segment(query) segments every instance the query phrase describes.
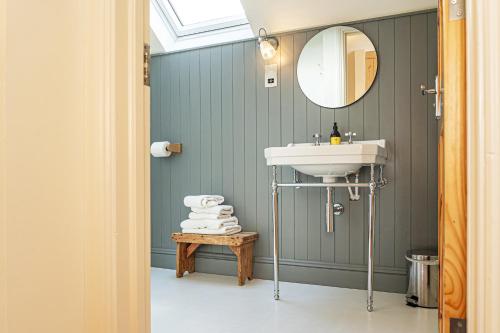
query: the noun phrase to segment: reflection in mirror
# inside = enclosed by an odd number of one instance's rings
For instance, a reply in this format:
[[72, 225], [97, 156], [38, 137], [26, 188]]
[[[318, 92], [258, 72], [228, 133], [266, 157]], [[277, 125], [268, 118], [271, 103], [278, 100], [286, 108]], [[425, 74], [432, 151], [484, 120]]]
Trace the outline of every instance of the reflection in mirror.
[[340, 108], [353, 103], [362, 97], [369, 89], [375, 79], [377, 68], [377, 56], [375, 48], [369, 38], [363, 33], [355, 28], [344, 26], [339, 26], [326, 29], [317, 34], [306, 44], [299, 57], [297, 68], [297, 77], [301, 88], [306, 96], [313, 102], [321, 106], [331, 108]]

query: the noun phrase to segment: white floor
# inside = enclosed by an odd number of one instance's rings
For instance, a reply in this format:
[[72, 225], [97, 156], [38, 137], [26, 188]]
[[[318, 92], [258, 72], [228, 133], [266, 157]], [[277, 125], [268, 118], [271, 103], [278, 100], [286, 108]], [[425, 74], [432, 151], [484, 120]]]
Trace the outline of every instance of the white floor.
[[404, 305], [404, 295], [379, 292], [375, 292], [375, 311], [369, 314], [365, 309], [366, 291], [358, 290], [282, 282], [280, 285], [281, 301], [273, 301], [273, 282], [265, 280], [254, 280], [239, 288], [235, 277], [196, 273], [177, 279], [173, 270], [152, 268], [152, 333], [181, 332], [233, 333], [260, 332], [285, 332], [289, 333], [318, 332], [366, 333], [371, 332], [392, 333], [437, 332], [437, 310], [413, 308]]

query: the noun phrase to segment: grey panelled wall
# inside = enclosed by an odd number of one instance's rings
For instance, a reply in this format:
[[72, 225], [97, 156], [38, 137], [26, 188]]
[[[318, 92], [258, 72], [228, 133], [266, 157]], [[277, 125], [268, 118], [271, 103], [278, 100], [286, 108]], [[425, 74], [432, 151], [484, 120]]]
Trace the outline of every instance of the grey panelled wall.
[[[407, 249], [437, 247], [437, 125], [432, 112], [432, 99], [421, 95], [418, 88], [422, 82], [432, 86], [437, 65], [436, 14], [432, 11], [351, 24], [366, 33], [374, 43], [379, 55], [379, 69], [375, 83], [363, 98], [351, 106], [335, 110], [318, 107], [305, 97], [297, 83], [296, 64], [303, 46], [319, 29], [281, 34], [278, 55], [270, 62], [279, 64], [279, 85], [275, 88], [264, 88], [264, 63], [254, 40], [157, 56], [152, 61], [151, 140], [183, 143], [183, 154], [168, 158], [152, 158], [152, 262], [154, 266], [175, 268], [175, 247], [169, 236], [171, 232], [179, 231], [179, 222], [189, 214], [181, 201], [186, 194], [221, 193], [232, 204], [244, 230], [260, 232], [255, 251], [255, 271], [257, 277], [272, 278], [272, 232], [270, 186], [270, 170], [265, 164], [264, 147], [285, 145], [291, 142], [310, 142], [313, 133], [321, 132], [325, 140], [334, 121], [338, 122], [342, 133], [349, 130], [356, 132], [358, 139], [388, 139], [391, 155], [384, 174], [390, 179], [390, 184], [378, 192], [377, 200], [375, 289], [402, 292], [406, 289], [406, 266], [404, 255]], [[346, 189], [335, 189], [335, 200], [346, 207], [345, 213], [335, 219], [335, 233], [326, 233], [324, 223], [325, 192], [320, 189], [282, 189], [280, 195], [282, 280], [359, 288], [365, 288], [367, 255], [367, 219], [368, 209], [365, 189], [359, 202], [349, 202]], [[205, 247], [197, 257], [197, 271], [234, 275], [236, 268], [234, 258], [225, 248]], [[284, 168], [278, 173], [283, 182], [292, 181], [292, 170]]]

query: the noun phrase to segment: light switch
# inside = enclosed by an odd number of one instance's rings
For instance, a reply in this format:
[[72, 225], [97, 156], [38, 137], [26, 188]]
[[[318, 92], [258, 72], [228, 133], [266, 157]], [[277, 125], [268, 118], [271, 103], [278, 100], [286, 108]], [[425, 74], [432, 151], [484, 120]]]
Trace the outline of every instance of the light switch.
[[265, 65], [265, 87], [276, 87], [278, 84], [278, 65], [276, 64]]

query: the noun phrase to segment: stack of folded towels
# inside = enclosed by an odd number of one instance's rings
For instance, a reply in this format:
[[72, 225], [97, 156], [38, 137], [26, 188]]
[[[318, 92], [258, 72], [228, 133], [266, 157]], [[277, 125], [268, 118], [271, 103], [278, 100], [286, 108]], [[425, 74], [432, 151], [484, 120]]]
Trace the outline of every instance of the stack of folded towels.
[[182, 233], [206, 234], [223, 235], [228, 235], [237, 233], [241, 231], [241, 227], [238, 223], [238, 219], [233, 215], [233, 207], [229, 205], [221, 205], [224, 201], [224, 197], [217, 195], [199, 195], [197, 196], [186, 196], [184, 199], [184, 206], [191, 208], [188, 219], [181, 222]]

